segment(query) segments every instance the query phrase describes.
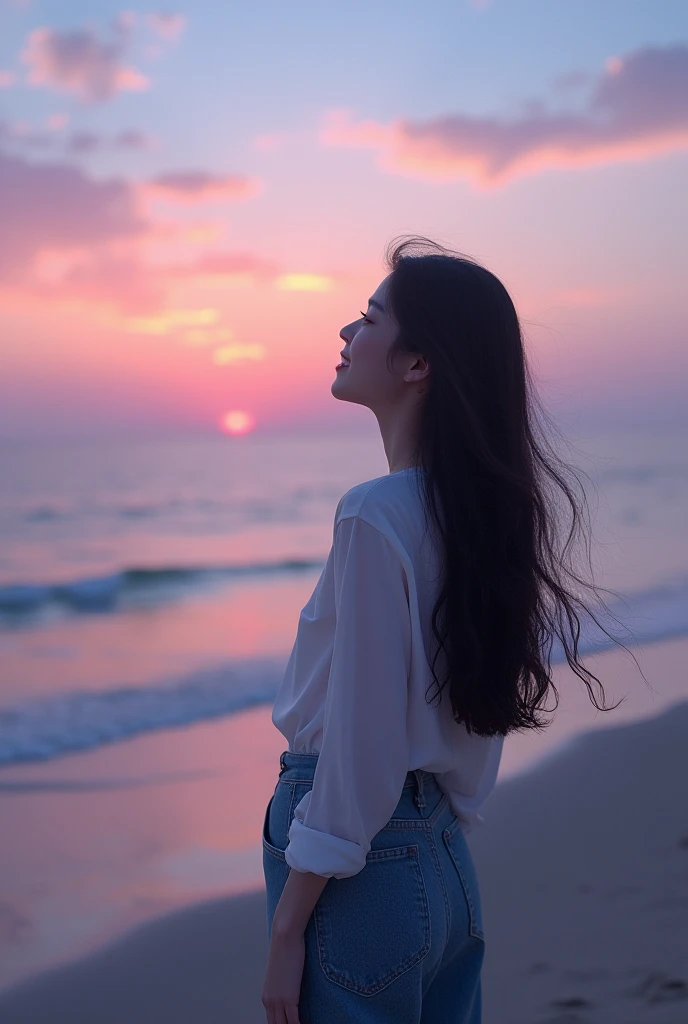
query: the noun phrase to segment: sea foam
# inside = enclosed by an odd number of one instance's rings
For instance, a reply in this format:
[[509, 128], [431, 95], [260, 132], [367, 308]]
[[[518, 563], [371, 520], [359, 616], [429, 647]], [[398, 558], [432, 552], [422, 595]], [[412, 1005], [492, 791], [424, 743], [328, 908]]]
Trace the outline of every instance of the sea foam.
[[[183, 726], [232, 714], [273, 701], [286, 666], [286, 655], [281, 658], [235, 660], [197, 670], [177, 679], [96, 691], [64, 693], [30, 700], [0, 708], [0, 764], [47, 760], [69, 752], [82, 751], [152, 731]], [[609, 633], [628, 647], [655, 642], [688, 633], [688, 578], [682, 577], [628, 596], [621, 601], [608, 601], [611, 613], [598, 613], [599, 620]], [[583, 618], [579, 648], [581, 654], [591, 654], [612, 648], [616, 644], [592, 620]], [[554, 641], [551, 661], [558, 664], [565, 659], [560, 641]]]

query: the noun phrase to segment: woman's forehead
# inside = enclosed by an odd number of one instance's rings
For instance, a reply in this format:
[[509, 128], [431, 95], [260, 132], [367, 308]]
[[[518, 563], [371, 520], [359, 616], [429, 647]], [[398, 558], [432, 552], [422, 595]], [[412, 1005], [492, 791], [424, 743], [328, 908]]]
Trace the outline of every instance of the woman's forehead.
[[369, 303], [384, 312], [386, 309], [386, 301], [387, 288], [390, 274], [378, 285], [378, 286], [369, 299]]

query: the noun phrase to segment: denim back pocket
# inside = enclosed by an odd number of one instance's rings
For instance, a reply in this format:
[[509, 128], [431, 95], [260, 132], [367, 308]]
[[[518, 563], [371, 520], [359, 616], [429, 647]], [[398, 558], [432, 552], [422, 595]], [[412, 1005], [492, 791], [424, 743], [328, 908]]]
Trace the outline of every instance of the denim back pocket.
[[428, 898], [419, 858], [418, 845], [369, 851], [364, 869], [354, 875], [341, 879], [330, 878], [314, 908], [314, 916], [320, 965], [327, 978], [345, 988], [366, 996], [374, 995], [419, 962], [430, 950], [430, 920]]
[[457, 816], [442, 833], [444, 843], [458, 874], [464, 894], [469, 914], [469, 930], [471, 935], [484, 941], [484, 935], [479, 885], [472, 856]]
[[[266, 892], [267, 930], [269, 940], [272, 932], [272, 923], [275, 912], [290, 870], [286, 860], [284, 850], [273, 844], [271, 830], [271, 817], [273, 822], [279, 819], [282, 794], [277, 790], [270, 799], [265, 811], [262, 833], [262, 858]], [[279, 841], [279, 827], [274, 837]]]
[[296, 781], [278, 780], [273, 794], [267, 806], [265, 813], [262, 832], [262, 844], [265, 851], [283, 860], [285, 859], [285, 850], [289, 840], [288, 833], [294, 814], [294, 809], [313, 784], [309, 781]]
[[274, 845], [271, 840], [271, 832], [270, 823], [271, 813], [277, 797], [281, 795], [276, 788], [267, 805], [265, 812], [262, 830], [262, 841], [263, 851], [270, 854], [278, 859], [285, 860], [285, 851]]

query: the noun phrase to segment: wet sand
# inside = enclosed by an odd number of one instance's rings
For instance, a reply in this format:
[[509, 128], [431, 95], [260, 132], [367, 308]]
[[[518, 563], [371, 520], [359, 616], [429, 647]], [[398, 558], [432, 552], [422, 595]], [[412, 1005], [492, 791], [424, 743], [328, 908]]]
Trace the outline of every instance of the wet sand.
[[[468, 836], [480, 879], [487, 946], [483, 979], [485, 1024], [687, 1024], [688, 1010], [688, 700], [682, 700], [645, 719], [617, 724], [611, 712], [602, 725], [576, 738], [532, 768], [501, 780], [486, 807], [486, 823]], [[260, 998], [266, 951], [264, 894], [259, 890], [225, 898], [204, 900], [146, 922], [76, 962], [29, 978], [0, 995], [0, 1020], [5, 1024], [192, 1024], [265, 1024]], [[643, 663], [656, 687], [658, 665], [673, 675], [672, 692], [688, 694], [686, 641], [658, 647]], [[267, 764], [280, 743], [271, 738], [261, 754]]]

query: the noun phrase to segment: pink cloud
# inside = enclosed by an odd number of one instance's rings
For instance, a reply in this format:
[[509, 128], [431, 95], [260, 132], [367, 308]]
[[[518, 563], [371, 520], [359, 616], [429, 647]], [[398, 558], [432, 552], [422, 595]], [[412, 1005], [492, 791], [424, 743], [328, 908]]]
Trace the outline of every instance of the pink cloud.
[[140, 214], [135, 187], [122, 180], [94, 181], [78, 168], [64, 164], [32, 164], [20, 157], [0, 152], [0, 222], [4, 225], [0, 237], [0, 285], [4, 290], [49, 300], [73, 298], [81, 302], [108, 302], [123, 308], [137, 310], [161, 301], [162, 283], [143, 266], [139, 251], [151, 227]]
[[162, 174], [141, 185], [146, 198], [159, 198], [178, 203], [194, 203], [210, 200], [228, 200], [233, 201], [251, 198], [261, 190], [261, 184], [258, 179], [239, 174], [217, 175], [199, 171], [182, 171]]
[[186, 26], [186, 18], [181, 14], [157, 12], [149, 14], [148, 19], [151, 26], [156, 33], [163, 38], [169, 40], [176, 39], [184, 30]]
[[467, 178], [482, 188], [499, 186], [518, 176], [536, 173], [544, 169], [589, 167], [631, 160], [645, 160], [688, 147], [688, 107], [683, 99], [688, 93], [688, 46], [678, 45], [667, 47], [647, 47], [623, 58], [611, 57], [594, 85], [583, 113], [548, 113], [543, 103], [532, 102], [524, 115], [512, 119], [455, 114], [421, 121], [399, 118], [387, 124], [371, 120], [354, 123], [348, 110], [332, 111], [320, 138], [322, 145], [371, 148], [379, 153], [379, 168], [389, 173], [441, 182]]
[[116, 311], [132, 314], [156, 312], [163, 306], [166, 294], [166, 275], [161, 269], [144, 265], [136, 246], [119, 246], [112, 253], [106, 248], [99, 252], [86, 254], [84, 259], [75, 261], [52, 285], [47, 284], [39, 289], [42, 298], [63, 301], [67, 299], [77, 300], [79, 304], [107, 306]]
[[14, 84], [15, 80], [15, 76], [13, 72], [9, 70], [0, 69], [0, 88], [9, 88]]
[[224, 276], [229, 277], [250, 275], [260, 281], [270, 280], [279, 274], [283, 268], [275, 262], [246, 251], [221, 251], [207, 254], [190, 264], [176, 269], [176, 273], [191, 277], [198, 276]]
[[139, 237], [144, 231], [146, 226], [137, 208], [134, 192], [126, 182], [119, 180], [94, 181], [77, 168], [63, 164], [33, 164], [20, 157], [0, 152], [0, 222], [4, 226], [0, 236], [0, 274], [12, 277], [25, 274], [33, 257], [43, 247], [66, 248], [85, 245], [97, 245], [114, 239]]
[[[116, 313], [135, 314], [156, 314], [165, 307], [171, 287], [180, 283], [190, 284], [206, 277], [237, 278], [247, 279], [252, 284], [273, 282], [284, 269], [278, 263], [247, 251], [229, 251], [207, 254], [194, 261], [153, 265], [145, 262], [135, 241], [124, 240], [92, 250], [84, 249], [67, 252], [41, 250], [33, 266], [41, 272], [33, 286], [34, 293], [47, 300], [75, 300], [81, 305], [107, 306]], [[151, 226], [151, 237], [155, 237], [155, 226]]]
[[[95, 180], [77, 166], [55, 163], [32, 164], [21, 155], [10, 154], [0, 149], [0, 287], [4, 294], [53, 302], [69, 301], [80, 306], [106, 306], [115, 311], [140, 314], [154, 313], [163, 307], [171, 288], [208, 276], [241, 277], [256, 281], [269, 281], [284, 269], [272, 261], [246, 251], [220, 251], [183, 262], [191, 224], [160, 221], [145, 214], [139, 182], [121, 179]], [[182, 243], [174, 263], [169, 244], [156, 254], [155, 245], [163, 240]], [[99, 144], [99, 137], [82, 134], [80, 145], [86, 149]], [[189, 189], [192, 197], [205, 190], [199, 186]]]
[[114, 26], [112, 42], [104, 42], [90, 29], [62, 33], [47, 27], [36, 28], [28, 38], [20, 59], [29, 67], [29, 82], [73, 94], [90, 101], [105, 100], [121, 91], [146, 89], [151, 82], [140, 72], [124, 63], [124, 57], [128, 44], [131, 19], [120, 17]]

